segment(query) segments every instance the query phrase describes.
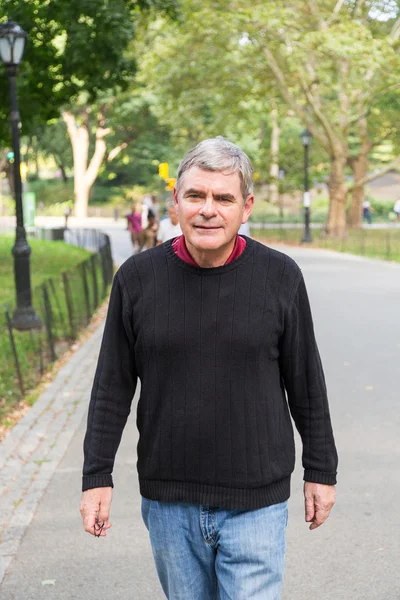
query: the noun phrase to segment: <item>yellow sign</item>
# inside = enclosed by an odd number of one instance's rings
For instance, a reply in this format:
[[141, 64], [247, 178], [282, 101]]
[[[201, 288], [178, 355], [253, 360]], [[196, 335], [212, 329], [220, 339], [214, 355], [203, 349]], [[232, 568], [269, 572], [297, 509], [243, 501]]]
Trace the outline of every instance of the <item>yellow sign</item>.
[[168, 190], [173, 190], [176, 182], [176, 178], [169, 178], [165, 181], [167, 181], [167, 185], [165, 189]]
[[167, 181], [169, 177], [169, 167], [168, 163], [160, 163], [159, 166], [159, 170], [158, 172], [160, 177]]

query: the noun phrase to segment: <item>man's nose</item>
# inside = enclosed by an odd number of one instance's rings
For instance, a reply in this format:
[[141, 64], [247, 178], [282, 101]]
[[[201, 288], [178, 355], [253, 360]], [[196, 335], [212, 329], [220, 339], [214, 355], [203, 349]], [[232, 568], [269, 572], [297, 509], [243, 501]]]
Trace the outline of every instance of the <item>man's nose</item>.
[[211, 217], [216, 215], [217, 214], [216, 207], [214, 200], [212, 196], [213, 195], [208, 195], [205, 199], [203, 204], [200, 210], [200, 214], [207, 218], [211, 218]]

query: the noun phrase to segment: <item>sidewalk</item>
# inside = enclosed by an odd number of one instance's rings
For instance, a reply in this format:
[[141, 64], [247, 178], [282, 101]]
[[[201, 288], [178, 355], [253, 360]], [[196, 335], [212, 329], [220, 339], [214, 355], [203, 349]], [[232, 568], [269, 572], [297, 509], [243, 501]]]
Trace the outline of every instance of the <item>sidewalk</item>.
[[[94, 375], [103, 326], [102, 324], [61, 370], [33, 407], [14, 428], [0, 446], [0, 518], [1, 522], [0, 547], [0, 595], [3, 600], [26, 600], [86, 598], [139, 599], [162, 598], [154, 568], [146, 530], [141, 520], [135, 456], [137, 437], [133, 418], [124, 433], [124, 441], [118, 453], [118, 467], [115, 472], [115, 489], [111, 519], [115, 516], [117, 524], [105, 539], [97, 540], [84, 532], [80, 522], [79, 507], [81, 484], [82, 448], [91, 383]], [[115, 581], [115, 571], [127, 574], [123, 581]], [[136, 590], [126, 588], [134, 581]], [[126, 564], [121, 570], [121, 561]]]

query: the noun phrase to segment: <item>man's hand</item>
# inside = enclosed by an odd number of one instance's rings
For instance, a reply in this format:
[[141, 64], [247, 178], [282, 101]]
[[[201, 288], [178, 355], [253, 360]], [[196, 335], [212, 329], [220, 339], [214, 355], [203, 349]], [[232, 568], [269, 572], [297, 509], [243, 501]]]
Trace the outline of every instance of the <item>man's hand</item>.
[[105, 537], [107, 529], [111, 528], [111, 523], [108, 521], [112, 497], [112, 487], [101, 487], [87, 490], [83, 492], [80, 506], [80, 510], [83, 521], [84, 530], [89, 533], [98, 537]]
[[328, 517], [336, 499], [336, 491], [334, 485], [327, 485], [309, 482], [305, 482], [304, 486], [305, 508], [305, 522], [311, 522], [309, 529], [313, 530], [323, 524]]

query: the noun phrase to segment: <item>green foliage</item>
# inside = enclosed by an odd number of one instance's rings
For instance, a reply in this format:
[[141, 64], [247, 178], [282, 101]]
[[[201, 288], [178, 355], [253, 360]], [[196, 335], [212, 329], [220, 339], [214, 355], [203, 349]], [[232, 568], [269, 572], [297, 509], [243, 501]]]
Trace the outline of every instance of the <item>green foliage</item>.
[[[175, 6], [175, 1], [147, 0], [60, 0], [52, 2], [45, 0], [32, 0], [28, 2], [17, 0], [0, 0], [0, 20], [4, 22], [9, 15], [30, 35], [24, 58], [20, 66], [19, 91], [21, 116], [24, 134], [28, 134], [37, 126], [53, 118], [57, 118], [61, 107], [72, 102], [84, 92], [87, 100], [92, 103], [102, 90], [118, 87], [126, 87], [135, 71], [135, 58], [125, 53], [126, 47], [135, 34], [135, 22], [141, 10], [149, 12], [156, 11], [173, 14]], [[0, 69], [0, 139], [5, 143], [9, 142], [8, 116], [9, 112], [9, 94], [5, 71]]]

